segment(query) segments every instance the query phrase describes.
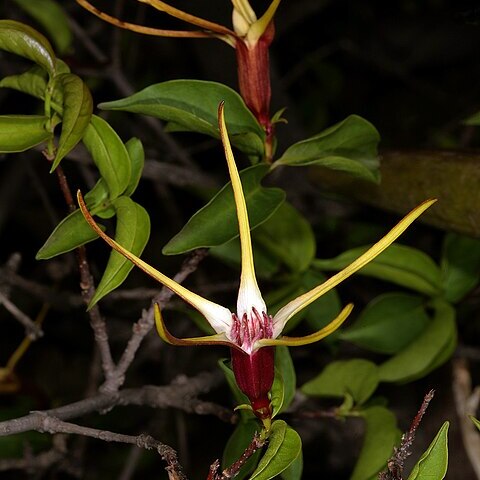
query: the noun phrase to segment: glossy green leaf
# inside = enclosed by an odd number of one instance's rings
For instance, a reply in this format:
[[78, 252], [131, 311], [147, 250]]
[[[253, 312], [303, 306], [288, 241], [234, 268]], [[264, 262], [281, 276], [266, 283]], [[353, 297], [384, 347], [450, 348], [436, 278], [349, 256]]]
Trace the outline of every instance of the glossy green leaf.
[[55, 0], [13, 0], [43, 27], [53, 41], [59, 54], [64, 54], [69, 50], [73, 39], [73, 36], [69, 26], [68, 19], [62, 7]]
[[449, 422], [445, 422], [442, 426], [427, 450], [423, 454], [418, 462], [414, 467], [408, 479], [409, 480], [443, 480], [446, 476], [448, 465], [448, 434]]
[[0, 153], [4, 153], [21, 152], [29, 149], [47, 140], [52, 135], [44, 128], [47, 118], [43, 116], [23, 115], [2, 115], [0, 118]]
[[[150, 234], [150, 219], [148, 214], [144, 208], [136, 203], [128, 197], [121, 196], [113, 201], [116, 212], [116, 223], [115, 240], [122, 246], [139, 257], [144, 249], [148, 241]], [[122, 284], [132, 269], [134, 265], [122, 255], [117, 252], [112, 250], [105, 270], [97, 288], [94, 297], [90, 300], [89, 308], [96, 304], [99, 300]]]
[[288, 347], [284, 346], [277, 346], [275, 352], [275, 367], [280, 373], [282, 375], [284, 392], [283, 405], [281, 411], [283, 411], [289, 407], [294, 398], [296, 390], [296, 373]]
[[343, 121], [310, 138], [301, 141], [290, 146], [273, 165], [274, 169], [278, 165], [298, 166], [317, 165], [330, 169], [343, 171], [371, 181], [378, 181], [378, 169], [377, 146], [380, 140], [378, 132], [370, 122], [356, 115], [351, 115]]
[[480, 240], [452, 233], [448, 233], [445, 238], [441, 265], [443, 289], [446, 300], [454, 303], [460, 300], [480, 282]]
[[[280, 268], [281, 265], [278, 259], [271, 256], [269, 252], [263, 250], [263, 248], [255, 243], [253, 238], [254, 261], [255, 269], [258, 278], [270, 278], [276, 274]], [[219, 245], [210, 249], [210, 255], [211, 255], [219, 259], [225, 263], [234, 267], [239, 267], [240, 263], [241, 253], [239, 237], [237, 237], [221, 245]]]
[[[239, 459], [252, 440], [256, 432], [259, 431], [259, 425], [257, 420], [252, 419], [245, 422], [240, 422], [237, 426], [227, 442], [223, 453], [222, 466], [222, 470], [230, 466]], [[249, 476], [254, 470], [261, 454], [261, 450], [258, 450], [242, 467], [239, 472], [235, 477], [236, 480], [241, 480]]]
[[73, 250], [78, 247], [98, 238], [97, 234], [93, 231], [84, 218], [80, 210], [75, 210], [61, 221], [56, 227], [43, 246], [41, 247], [36, 256], [36, 260], [45, 260]]
[[22, 92], [40, 99], [44, 99], [45, 95], [45, 91], [47, 87], [48, 75], [41, 67], [36, 65], [24, 73], [5, 77], [0, 82], [0, 87], [9, 88]]
[[421, 334], [403, 350], [379, 366], [379, 376], [381, 381], [390, 382], [405, 382], [420, 378], [439, 366], [439, 359], [443, 362], [449, 358], [444, 355], [445, 352], [451, 353], [452, 342], [456, 343], [456, 334], [455, 311], [451, 305], [441, 299], [437, 299], [431, 302], [434, 309], [434, 317]]
[[[429, 256], [419, 250], [404, 245], [392, 244], [391, 246], [359, 271], [359, 274], [375, 277], [432, 296], [438, 295], [441, 291], [441, 273], [439, 268]], [[324, 260], [317, 259], [313, 263], [319, 270], [340, 270], [344, 268], [366, 251], [370, 246], [351, 249], [332, 259]]]
[[344, 397], [346, 395], [351, 395], [357, 404], [361, 404], [368, 400], [376, 389], [379, 383], [378, 372], [378, 367], [372, 362], [362, 359], [351, 359], [353, 360], [336, 361], [329, 364], [325, 368], [318, 376], [304, 384], [301, 388], [302, 392], [310, 396]]
[[[48, 74], [42, 67], [35, 65], [24, 73], [4, 77], [0, 82], [0, 87], [10, 88], [43, 100], [45, 99], [48, 79]], [[53, 91], [51, 100], [51, 104], [54, 110], [60, 114], [63, 114], [63, 93], [60, 88]], [[56, 59], [55, 65], [57, 75], [70, 72], [68, 65], [60, 59]]]
[[480, 112], [478, 112], [468, 118], [464, 121], [464, 124], [467, 125], [479, 126], [480, 124]]
[[290, 465], [290, 466], [281, 473], [280, 476], [283, 480], [301, 480], [303, 471], [303, 455], [301, 450], [298, 456]]
[[270, 398], [272, 409], [272, 418], [276, 417], [279, 412], [283, 409], [285, 394], [285, 388], [283, 378], [281, 372], [277, 369], [275, 369], [274, 379], [270, 393]]
[[[322, 273], [311, 270], [307, 270], [299, 275], [285, 277], [279, 286], [269, 291], [264, 297], [266, 303], [270, 314], [274, 315], [284, 306], [290, 301], [311, 290], [326, 280], [326, 278]], [[298, 325], [305, 317], [314, 331], [318, 331], [332, 321], [340, 312], [341, 308], [341, 304], [336, 290], [332, 290], [323, 295], [310, 305], [296, 314], [287, 324], [283, 332], [288, 333]], [[257, 255], [257, 250], [254, 242], [254, 251]]]
[[109, 194], [108, 188], [103, 178], [100, 178], [91, 190], [85, 194], [84, 198], [87, 205], [91, 208], [96, 207], [105, 203], [108, 202]]
[[232, 143], [245, 152], [258, 155], [263, 155], [263, 148], [264, 131], [238, 93], [226, 86], [215, 82], [195, 80], [174, 80], [153, 85], [124, 99], [100, 104], [100, 108], [110, 110], [119, 110], [150, 115], [161, 119], [170, 123], [170, 131], [193, 131], [219, 138], [217, 112], [219, 103], [225, 100], [225, 114], [227, 127]]
[[55, 54], [49, 42], [44, 36], [34, 29], [29, 26], [13, 20], [0, 20], [0, 49], [7, 51], [26, 58], [36, 63], [46, 70], [51, 78], [56, 74], [55, 66]]
[[312, 228], [308, 221], [289, 202], [284, 202], [269, 219], [256, 229], [254, 233], [255, 242], [260, 245], [273, 256], [279, 258], [291, 271], [303, 271], [309, 266], [315, 255], [316, 243]]
[[125, 145], [130, 159], [131, 167], [131, 171], [130, 180], [124, 193], [122, 194], [125, 196], [131, 196], [137, 188], [139, 182], [142, 175], [145, 159], [145, 154], [142, 143], [138, 138], [132, 137]]
[[90, 123], [87, 128], [83, 140], [84, 144], [90, 153], [102, 177], [105, 181], [110, 193], [110, 199], [114, 199], [118, 197], [126, 190], [130, 183], [131, 175], [131, 161], [127, 149], [113, 128], [104, 120], [96, 115], [92, 115]]
[[421, 334], [430, 321], [425, 309], [425, 301], [421, 296], [401, 293], [389, 293], [378, 297], [368, 304], [353, 325], [341, 331], [340, 338], [375, 352], [387, 354], [393, 354], [403, 349]]
[[65, 73], [57, 77], [56, 82], [61, 88], [63, 95], [63, 104], [62, 127], [55, 158], [51, 170], [52, 173], [63, 158], [82, 140], [91, 119], [93, 110], [93, 101], [89, 90], [80, 77], [70, 73]]
[[272, 424], [267, 448], [256, 469], [249, 480], [268, 480], [280, 474], [285, 470], [297, 459], [301, 452], [302, 446], [301, 439], [297, 432], [290, 427], [282, 420], [275, 420]]
[[[336, 289], [333, 289], [328, 292], [319, 298], [305, 309], [305, 317], [313, 331], [317, 331], [324, 327], [329, 323], [340, 313], [342, 306], [338, 293]], [[326, 280], [326, 278], [322, 273], [311, 270], [307, 270], [302, 276], [301, 282], [305, 292], [309, 291]], [[287, 325], [292, 322], [292, 320], [290, 320]]]
[[400, 436], [400, 433], [397, 428], [395, 415], [385, 407], [375, 406], [364, 410], [363, 415], [365, 422], [365, 435], [361, 451], [350, 480], [369, 480], [380, 472], [385, 467], [388, 460], [392, 454], [395, 445]]
[[[212, 199], [208, 204], [196, 213], [176, 236], [172, 238], [162, 250], [164, 254], [169, 255], [184, 253], [202, 247], [209, 247], [223, 244], [238, 235], [238, 225], [231, 183], [227, 183]], [[247, 205], [251, 229], [254, 228], [268, 219], [284, 201], [285, 193], [280, 189], [263, 187], [260, 182], [268, 170], [268, 165], [260, 164], [241, 171], [240, 176]]]

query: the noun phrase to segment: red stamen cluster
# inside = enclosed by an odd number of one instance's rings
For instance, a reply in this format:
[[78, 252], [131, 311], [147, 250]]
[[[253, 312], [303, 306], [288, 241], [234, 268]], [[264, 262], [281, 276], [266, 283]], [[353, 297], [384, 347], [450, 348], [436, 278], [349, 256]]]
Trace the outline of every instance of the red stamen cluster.
[[253, 306], [252, 311], [250, 315], [244, 314], [240, 321], [236, 314], [232, 314], [233, 321], [231, 331], [231, 340], [245, 351], [245, 352], [250, 353], [256, 341], [265, 338], [272, 338], [273, 334], [273, 320], [271, 315], [267, 315], [264, 311], [260, 314]]

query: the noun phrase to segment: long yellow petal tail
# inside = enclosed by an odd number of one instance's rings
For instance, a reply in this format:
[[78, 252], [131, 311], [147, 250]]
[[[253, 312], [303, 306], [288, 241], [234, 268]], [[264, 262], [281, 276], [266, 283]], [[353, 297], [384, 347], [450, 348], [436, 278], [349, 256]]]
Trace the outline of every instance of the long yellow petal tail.
[[230, 348], [233, 347], [238, 349], [239, 347], [229, 341], [225, 334], [221, 333], [207, 336], [180, 339], [171, 334], [164, 323], [160, 308], [158, 304], [154, 304], [154, 315], [157, 332], [162, 340], [169, 344], [177, 346], [193, 346], [216, 345], [226, 346]]
[[276, 346], [280, 345], [289, 346], [301, 346], [317, 342], [328, 336], [340, 327], [350, 314], [353, 309], [353, 304], [349, 304], [343, 308], [343, 309], [337, 317], [326, 326], [320, 330], [307, 336], [299, 337], [294, 337], [282, 336], [278, 338], [270, 339], [264, 339], [258, 340], [256, 344], [260, 347], [269, 346]]
[[135, 255], [127, 250], [103, 232], [97, 224], [89, 212], [80, 191], [77, 191], [77, 198], [80, 208], [85, 219], [94, 231], [111, 247], [153, 278], [170, 289], [199, 311], [209, 322], [218, 333], [229, 333], [231, 324], [231, 312], [226, 308], [208, 300], [192, 292], [152, 267]]
[[403, 218], [394, 228], [362, 255], [344, 269], [336, 274], [320, 285], [290, 302], [278, 311], [273, 320], [274, 324], [274, 337], [280, 333], [283, 329], [288, 320], [301, 310], [356, 272], [380, 254], [398, 238], [414, 221], [432, 205], [436, 202], [436, 199], [430, 199], [419, 205]]
[[208, 31], [214, 32], [217, 34], [231, 37], [235, 37], [235, 32], [222, 25], [201, 18], [190, 14], [172, 6], [161, 0], [137, 0], [138, 2], [147, 4], [158, 10], [166, 13], [169, 15], [193, 25], [200, 27]]
[[249, 310], [253, 305], [260, 312], [265, 311], [265, 304], [261, 296], [256, 279], [254, 266], [252, 245], [249, 222], [246, 203], [239, 174], [232, 151], [225, 122], [224, 113], [224, 102], [219, 104], [218, 115], [219, 128], [221, 137], [228, 166], [235, 202], [239, 227], [241, 250], [241, 276], [238, 301], [237, 304], [237, 313], [240, 319], [243, 315], [243, 310]]

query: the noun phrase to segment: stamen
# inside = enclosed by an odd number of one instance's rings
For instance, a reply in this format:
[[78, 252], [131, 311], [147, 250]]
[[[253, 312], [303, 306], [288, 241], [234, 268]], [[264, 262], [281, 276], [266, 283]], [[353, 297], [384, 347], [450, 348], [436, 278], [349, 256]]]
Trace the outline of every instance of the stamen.
[[252, 348], [257, 341], [263, 339], [271, 339], [273, 336], [273, 317], [263, 312], [259, 313], [255, 307], [252, 307], [250, 315], [249, 316], [246, 312], [240, 320], [236, 314], [232, 314], [232, 324], [230, 334], [230, 340], [249, 354], [252, 352]]

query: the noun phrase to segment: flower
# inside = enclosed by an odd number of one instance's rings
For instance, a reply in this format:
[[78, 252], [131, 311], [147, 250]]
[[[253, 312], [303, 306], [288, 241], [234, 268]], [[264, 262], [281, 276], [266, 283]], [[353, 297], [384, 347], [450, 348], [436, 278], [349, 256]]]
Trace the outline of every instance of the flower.
[[271, 416], [271, 409], [268, 394], [272, 386], [274, 375], [274, 347], [278, 345], [297, 346], [317, 342], [337, 329], [349, 315], [353, 308], [352, 304], [347, 305], [336, 318], [318, 332], [302, 337], [290, 337], [282, 336], [282, 331], [289, 320], [297, 313], [361, 268], [382, 252], [402, 234], [411, 223], [437, 200], [428, 200], [414, 209], [404, 218], [383, 238], [343, 270], [316, 287], [286, 304], [273, 316], [269, 315], [256, 280], [248, 214], [240, 178], [233, 155], [224, 119], [224, 106], [221, 102], [218, 112], [219, 127], [232, 185], [238, 221], [241, 250], [241, 275], [236, 310], [233, 312], [192, 292], [149, 265], [114, 241], [100, 229], [88, 211], [80, 192], [77, 195], [81, 210], [86, 220], [99, 236], [118, 252], [161, 283], [169, 288], [200, 312], [216, 332], [210, 336], [180, 339], [172, 335], [165, 326], [159, 307], [155, 305], [155, 316], [158, 333], [163, 340], [173, 345], [183, 346], [200, 345], [225, 345], [231, 348], [233, 370], [238, 386], [249, 399], [253, 411], [263, 422], [268, 422]]

